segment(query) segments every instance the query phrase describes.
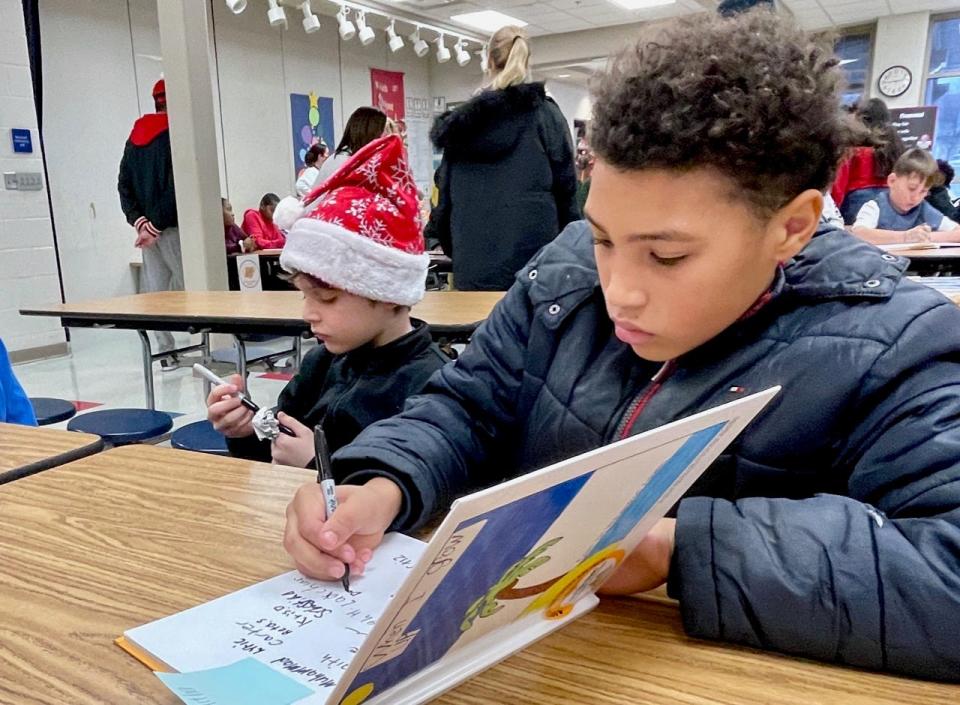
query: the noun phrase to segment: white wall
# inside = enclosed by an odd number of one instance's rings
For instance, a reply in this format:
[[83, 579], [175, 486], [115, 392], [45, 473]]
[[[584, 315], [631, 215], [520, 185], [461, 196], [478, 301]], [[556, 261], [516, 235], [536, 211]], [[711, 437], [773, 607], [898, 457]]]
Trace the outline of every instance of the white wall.
[[[150, 92], [163, 67], [154, 57], [161, 55], [155, 0], [40, 0], [46, 113], [45, 126], [53, 202], [63, 256], [64, 280], [67, 300], [133, 293], [135, 286], [129, 262], [140, 255], [132, 246], [134, 237], [120, 210], [116, 189], [117, 170], [131, 125], [140, 114], [154, 110]], [[432, 54], [419, 60], [408, 46], [395, 55], [389, 53], [379, 23], [376, 41], [368, 47], [339, 41], [334, 18], [321, 15], [322, 31], [308, 36], [301, 30], [298, 11], [288, 10], [290, 28], [286, 32], [271, 28], [255, 2], [242, 15], [234, 15], [218, 0], [212, 2], [212, 37], [215, 47], [215, 97], [221, 111], [218, 139], [221, 155], [221, 188], [230, 198], [239, 217], [247, 207], [255, 207], [264, 192], [292, 193], [295, 179], [290, 128], [289, 93], [314, 93], [334, 98], [334, 127], [338, 138], [345, 120], [354, 109], [371, 101], [369, 67], [404, 71], [407, 97], [432, 97], [432, 67], [438, 67]], [[443, 91], [463, 81], [468, 94], [479, 82], [479, 62], [463, 70], [452, 62], [442, 67]], [[18, 8], [20, 0], [1, 0]]]
[[[927, 59], [930, 24], [930, 12], [918, 12], [909, 14], [891, 16], [879, 18], [876, 27], [873, 64], [871, 74], [870, 96], [882, 98], [889, 107], [909, 107], [923, 104], [925, 65]], [[909, 89], [901, 96], [892, 99], [882, 95], [877, 88], [877, 82], [882, 72], [887, 68], [896, 65], [903, 65], [911, 71], [913, 79]]]
[[571, 139], [575, 141], [574, 120], [589, 120], [591, 113], [591, 103], [588, 91], [585, 87], [559, 80], [547, 80], [546, 85], [548, 93], [557, 103], [566, 118], [571, 134]]
[[[12, 352], [65, 342], [64, 332], [57, 319], [19, 316], [18, 310], [22, 307], [59, 301], [60, 296], [55, 251], [46, 190], [23, 192], [3, 190], [0, 183], [0, 311], [0, 336]], [[43, 172], [22, 9], [21, 0], [0, 0], [0, 172], [17, 171]], [[31, 129], [34, 154], [15, 154], [12, 148], [10, 128]]]

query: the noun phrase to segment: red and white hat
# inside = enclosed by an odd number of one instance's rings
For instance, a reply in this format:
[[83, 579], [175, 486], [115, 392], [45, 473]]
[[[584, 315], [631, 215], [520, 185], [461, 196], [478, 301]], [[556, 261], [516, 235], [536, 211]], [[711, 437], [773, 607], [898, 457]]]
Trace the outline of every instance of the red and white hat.
[[309, 274], [332, 286], [369, 299], [410, 306], [423, 298], [429, 257], [425, 254], [416, 189], [407, 164], [402, 139], [394, 134], [368, 143], [326, 181], [301, 200], [289, 197], [282, 200], [274, 212], [274, 223], [289, 231], [280, 259], [281, 266], [289, 272]]

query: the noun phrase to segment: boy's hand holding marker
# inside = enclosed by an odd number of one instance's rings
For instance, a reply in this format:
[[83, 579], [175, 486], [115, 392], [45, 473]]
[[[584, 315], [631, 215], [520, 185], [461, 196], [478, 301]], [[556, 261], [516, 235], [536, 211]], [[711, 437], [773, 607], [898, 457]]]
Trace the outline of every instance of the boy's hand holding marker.
[[215, 430], [229, 438], [238, 438], [252, 435], [254, 430], [251, 422], [255, 413], [241, 402], [244, 389], [243, 380], [239, 374], [235, 374], [226, 379], [228, 383], [213, 387], [207, 399], [208, 419], [212, 424]]
[[363, 485], [337, 485], [336, 490], [338, 508], [327, 522], [322, 519], [326, 516], [326, 506], [320, 485], [314, 482], [302, 485], [287, 508], [284, 547], [293, 559], [298, 570], [310, 577], [324, 580], [341, 579], [345, 572], [344, 563], [349, 564], [352, 575], [362, 575], [366, 564], [372, 557], [374, 549], [381, 543], [385, 532], [399, 512], [402, 500], [401, 489], [393, 482], [385, 478], [373, 478]]

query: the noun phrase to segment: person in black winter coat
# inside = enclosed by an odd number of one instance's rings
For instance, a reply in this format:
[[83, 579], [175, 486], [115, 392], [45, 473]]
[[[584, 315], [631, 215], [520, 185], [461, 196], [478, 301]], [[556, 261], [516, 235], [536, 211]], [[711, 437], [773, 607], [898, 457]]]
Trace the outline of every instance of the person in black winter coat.
[[424, 234], [429, 241], [439, 241], [444, 252], [453, 259], [454, 286], [460, 290], [504, 290], [510, 287], [515, 273], [538, 250], [553, 239], [566, 224], [581, 217], [574, 197], [577, 189], [572, 142], [567, 124], [557, 104], [546, 95], [543, 83], [526, 83], [529, 54], [526, 35], [517, 27], [504, 27], [491, 37], [488, 61], [493, 78], [491, 84], [467, 103], [436, 118], [430, 137], [444, 155], [435, 180], [440, 194]]
[[960, 309], [944, 296], [903, 276], [908, 262], [837, 229], [817, 231], [824, 191], [852, 134], [838, 102], [843, 80], [830, 42], [807, 35], [766, 10], [724, 19], [704, 13], [661, 24], [626, 49], [594, 86], [591, 144], [597, 155], [584, 222], [574, 223], [532, 260], [456, 362], [442, 369], [400, 415], [369, 427], [332, 459], [346, 485], [338, 511], [327, 521], [317, 487], [302, 485], [288, 509], [287, 548], [319, 578], [332, 574], [341, 559], [366, 561], [386, 529], [413, 530], [465, 493], [777, 385], [783, 390], [680, 500], [673, 516], [660, 520], [605, 585], [606, 592], [632, 594], [667, 582], [689, 635], [940, 680], [960, 679]]

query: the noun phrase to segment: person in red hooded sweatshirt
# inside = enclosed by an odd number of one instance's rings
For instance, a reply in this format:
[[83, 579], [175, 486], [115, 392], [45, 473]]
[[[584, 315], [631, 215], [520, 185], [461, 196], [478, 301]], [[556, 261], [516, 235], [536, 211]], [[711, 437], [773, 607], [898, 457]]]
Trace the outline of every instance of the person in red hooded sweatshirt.
[[[152, 91], [156, 112], [144, 115], [135, 122], [126, 144], [119, 171], [118, 186], [121, 207], [129, 224], [137, 230], [135, 247], [142, 249], [143, 259], [141, 290], [145, 292], [183, 290], [183, 271], [165, 90], [165, 83], [162, 78], [154, 86]], [[171, 332], [157, 331], [158, 352], [174, 350], [174, 340]], [[176, 369], [176, 358], [172, 356], [161, 360], [161, 369]]]

